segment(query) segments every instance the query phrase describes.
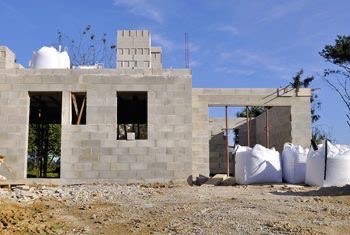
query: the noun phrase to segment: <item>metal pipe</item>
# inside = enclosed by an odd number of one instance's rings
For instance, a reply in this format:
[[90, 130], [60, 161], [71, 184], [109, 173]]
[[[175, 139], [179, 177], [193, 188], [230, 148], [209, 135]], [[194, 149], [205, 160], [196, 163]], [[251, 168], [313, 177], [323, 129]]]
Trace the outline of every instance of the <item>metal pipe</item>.
[[247, 146], [250, 147], [250, 121], [249, 112], [249, 108], [250, 107], [246, 106], [246, 111], [247, 127]]
[[228, 119], [227, 108], [229, 107], [225, 106], [225, 117], [226, 129], [225, 133], [226, 131], [225, 145], [226, 143], [226, 151], [227, 167], [227, 175], [229, 178], [230, 172], [230, 167], [229, 154], [228, 137]]
[[267, 106], [265, 111], [266, 115], [266, 119], [265, 117], [266, 121], [266, 147], [269, 148], [270, 148], [270, 135], [269, 131], [270, 133], [269, 126], [269, 117], [268, 112], [269, 108]]

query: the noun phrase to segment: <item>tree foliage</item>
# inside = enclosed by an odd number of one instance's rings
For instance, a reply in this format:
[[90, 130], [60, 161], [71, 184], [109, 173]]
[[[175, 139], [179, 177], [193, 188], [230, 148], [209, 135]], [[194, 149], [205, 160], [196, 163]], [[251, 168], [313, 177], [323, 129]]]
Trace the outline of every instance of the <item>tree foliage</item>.
[[28, 147], [28, 155], [27, 176], [32, 177], [59, 177], [60, 160], [61, 150], [61, 124], [48, 124], [43, 123], [41, 124], [29, 124]]
[[[296, 89], [296, 92], [299, 92], [299, 88], [310, 88], [311, 83], [314, 79], [314, 77], [313, 76], [304, 78], [304, 80], [302, 77], [303, 73], [303, 69], [300, 69], [293, 78], [293, 82], [290, 83], [290, 87], [291, 86]], [[320, 115], [316, 112], [321, 108], [321, 103], [318, 99], [318, 97], [317, 93], [313, 90], [312, 89], [312, 94], [310, 98], [311, 108], [311, 119], [313, 124], [314, 124], [320, 119]], [[323, 140], [331, 138], [329, 134], [328, 134], [318, 126], [314, 125], [312, 129], [312, 140], [315, 140], [316, 143], [322, 143]]]
[[[290, 87], [291, 86], [296, 89], [296, 92], [299, 92], [299, 88], [309, 88], [311, 83], [314, 79], [314, 77], [313, 76], [302, 79], [303, 71], [303, 69], [299, 69], [301, 70], [297, 72], [297, 74], [292, 78], [293, 80], [294, 81], [290, 83]], [[311, 108], [311, 115], [312, 123], [313, 123], [317, 122], [320, 118], [320, 115], [316, 113], [316, 109], [317, 110], [321, 108], [321, 103], [318, 99], [318, 95], [314, 92], [312, 92], [312, 94], [310, 98]]]
[[80, 34], [78, 39], [75, 39], [70, 36], [64, 34], [58, 29], [58, 39], [59, 45], [64, 45], [68, 49], [68, 53], [70, 57], [72, 67], [81, 65], [88, 66], [99, 64], [102, 64], [104, 67], [109, 68], [115, 67], [115, 63], [116, 47], [115, 43], [108, 42], [106, 32], [101, 36], [97, 36], [93, 29], [91, 25], [87, 25]]
[[[347, 119], [347, 124], [350, 128], [350, 89], [349, 85], [350, 75], [350, 36], [342, 36], [338, 35], [335, 41], [335, 45], [326, 45], [322, 51], [319, 54], [329, 62], [337, 66], [337, 69], [325, 69], [324, 74], [325, 81], [335, 90], [340, 97], [344, 104], [346, 105], [347, 111], [346, 115]], [[333, 78], [328, 78], [331, 76]]]
[[[264, 112], [264, 107], [256, 106], [250, 106], [249, 108], [248, 106], [249, 113], [249, 117], [256, 117], [260, 115]], [[243, 118], [247, 117], [247, 111], [246, 113], [247, 109], [245, 108], [243, 109], [242, 110], [242, 111], [236, 113], [236, 117], [245, 117]]]
[[331, 140], [330, 134], [326, 133], [324, 130], [317, 126], [314, 126], [312, 129], [312, 140], [316, 140], [314, 141], [318, 144], [322, 144], [324, 140]]

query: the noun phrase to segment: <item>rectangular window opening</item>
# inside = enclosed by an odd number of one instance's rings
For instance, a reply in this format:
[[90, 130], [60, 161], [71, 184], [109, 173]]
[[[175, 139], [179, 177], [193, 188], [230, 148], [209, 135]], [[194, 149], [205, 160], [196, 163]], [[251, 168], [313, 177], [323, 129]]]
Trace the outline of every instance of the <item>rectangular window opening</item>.
[[71, 95], [71, 124], [74, 125], [86, 125], [86, 108], [87, 96], [86, 92], [72, 92]]
[[148, 122], [147, 118], [148, 114], [147, 107], [147, 92], [142, 91], [130, 92], [122, 91], [117, 93], [117, 139], [119, 140], [148, 139]]

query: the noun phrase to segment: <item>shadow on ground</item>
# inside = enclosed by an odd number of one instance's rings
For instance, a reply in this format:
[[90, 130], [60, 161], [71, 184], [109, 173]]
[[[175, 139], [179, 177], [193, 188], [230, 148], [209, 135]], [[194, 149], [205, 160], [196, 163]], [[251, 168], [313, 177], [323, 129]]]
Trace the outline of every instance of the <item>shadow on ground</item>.
[[290, 190], [281, 192], [281, 191], [270, 192], [275, 195], [298, 196], [346, 196], [350, 195], [350, 185], [345, 185], [347, 186], [339, 187], [324, 187], [319, 189], [306, 191], [296, 191]]

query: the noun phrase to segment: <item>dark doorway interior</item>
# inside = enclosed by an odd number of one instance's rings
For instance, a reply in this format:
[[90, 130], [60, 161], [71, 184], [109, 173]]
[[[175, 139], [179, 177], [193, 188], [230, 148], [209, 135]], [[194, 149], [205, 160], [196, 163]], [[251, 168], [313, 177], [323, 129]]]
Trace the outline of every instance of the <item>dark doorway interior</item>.
[[27, 178], [60, 178], [61, 147], [61, 121], [62, 99], [62, 92], [29, 92], [30, 100], [29, 130], [28, 139]]

